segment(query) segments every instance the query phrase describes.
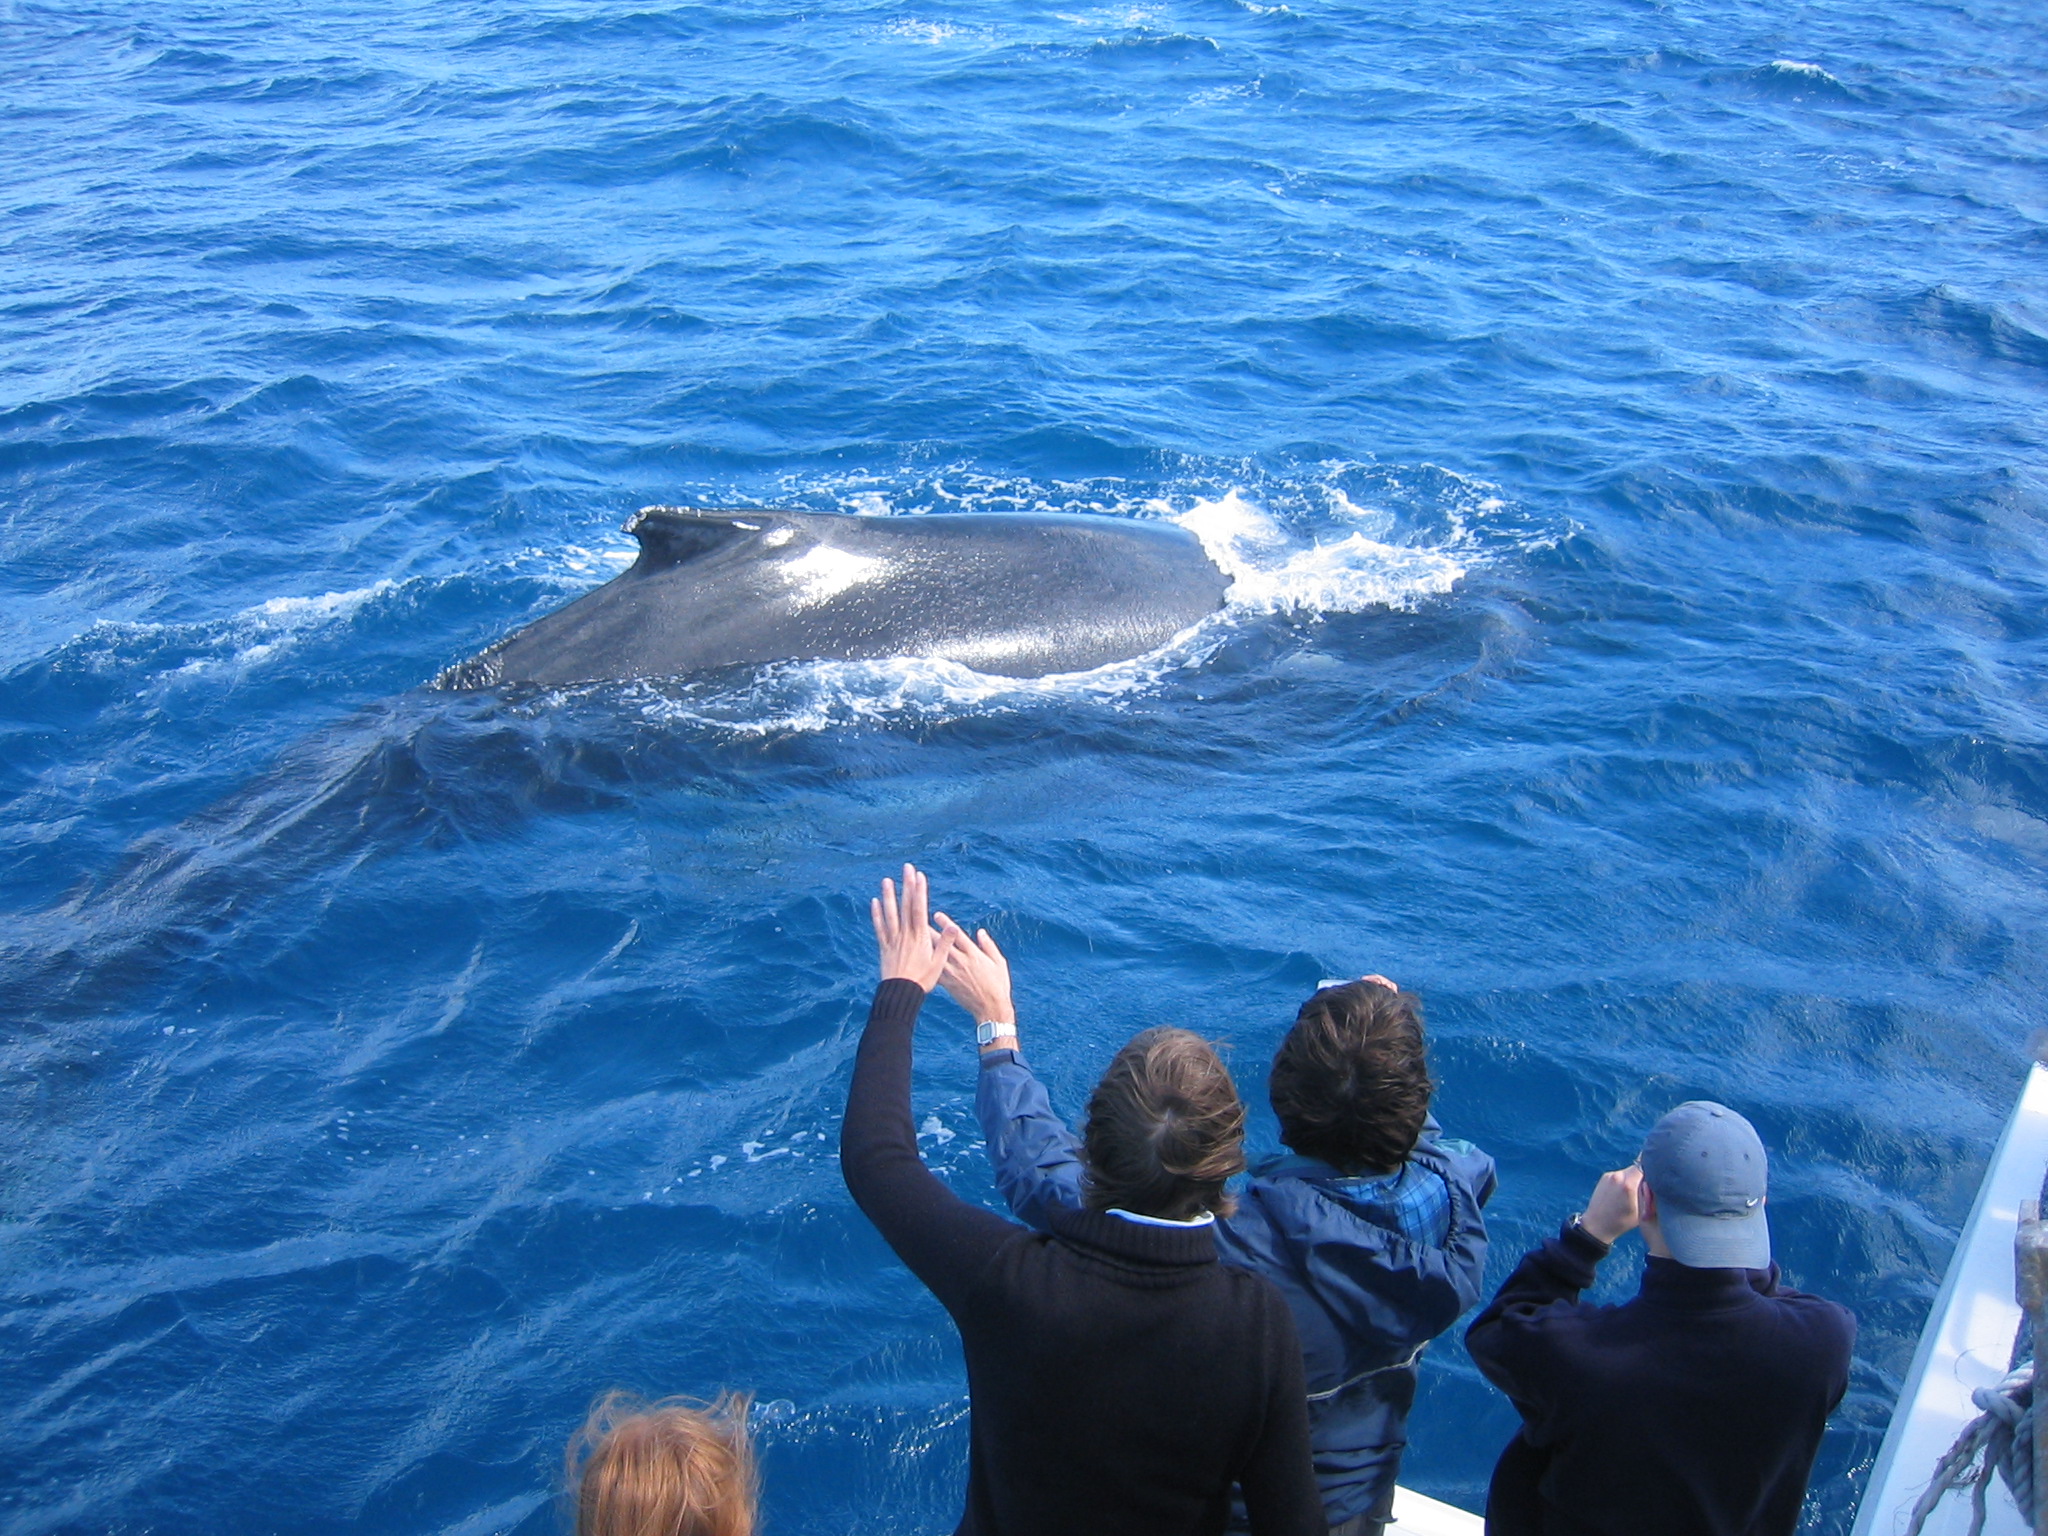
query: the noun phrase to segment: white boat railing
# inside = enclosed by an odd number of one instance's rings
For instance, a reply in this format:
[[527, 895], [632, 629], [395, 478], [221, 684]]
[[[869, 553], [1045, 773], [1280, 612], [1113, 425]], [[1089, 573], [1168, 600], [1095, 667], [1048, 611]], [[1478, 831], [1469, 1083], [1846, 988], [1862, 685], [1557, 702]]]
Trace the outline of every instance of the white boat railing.
[[[2035, 1064], [1992, 1157], [1910, 1367], [1858, 1513], [1852, 1536], [1902, 1536], [1942, 1457], [1979, 1412], [1971, 1394], [1979, 1389], [1996, 1387], [2006, 1375], [2022, 1312], [2015, 1295], [2014, 1243], [2023, 1202], [2038, 1198], [2048, 1163], [2048, 1070]], [[2002, 1482], [1994, 1478], [1988, 1492], [1983, 1536], [2034, 1536]], [[1923, 1536], [1964, 1536], [1972, 1522], [1969, 1497], [1953, 1492], [1934, 1510], [1923, 1527]]]

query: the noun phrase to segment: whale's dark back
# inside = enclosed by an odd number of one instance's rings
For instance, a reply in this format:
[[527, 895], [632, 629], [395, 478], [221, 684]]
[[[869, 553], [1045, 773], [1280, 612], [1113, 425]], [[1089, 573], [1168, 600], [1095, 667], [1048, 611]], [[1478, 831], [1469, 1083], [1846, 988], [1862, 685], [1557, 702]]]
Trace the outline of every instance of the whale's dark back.
[[642, 545], [637, 562], [612, 581], [441, 674], [436, 686], [466, 689], [521, 682], [547, 685], [674, 676], [772, 661], [916, 656], [950, 659], [980, 672], [1022, 677], [1083, 670], [1150, 652], [1222, 606], [1228, 582], [1191, 534], [1170, 524], [1070, 514], [861, 516], [783, 511], [708, 511], [648, 507], [626, 525]]

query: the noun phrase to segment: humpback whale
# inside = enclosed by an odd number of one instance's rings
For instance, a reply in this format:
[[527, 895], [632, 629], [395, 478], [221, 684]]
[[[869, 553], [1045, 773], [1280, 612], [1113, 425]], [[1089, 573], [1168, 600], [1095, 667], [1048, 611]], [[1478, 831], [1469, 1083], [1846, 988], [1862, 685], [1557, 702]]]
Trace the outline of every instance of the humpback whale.
[[615, 579], [441, 673], [435, 687], [470, 690], [509, 684], [557, 685], [678, 676], [728, 667], [794, 660], [925, 657], [951, 660], [976, 671], [1021, 678], [1084, 670], [1151, 651], [1222, 606], [1229, 581], [1189, 532], [1171, 524], [1083, 514], [937, 514], [876, 516], [773, 510], [709, 510], [659, 506], [642, 509], [625, 526], [640, 544], [637, 560]]

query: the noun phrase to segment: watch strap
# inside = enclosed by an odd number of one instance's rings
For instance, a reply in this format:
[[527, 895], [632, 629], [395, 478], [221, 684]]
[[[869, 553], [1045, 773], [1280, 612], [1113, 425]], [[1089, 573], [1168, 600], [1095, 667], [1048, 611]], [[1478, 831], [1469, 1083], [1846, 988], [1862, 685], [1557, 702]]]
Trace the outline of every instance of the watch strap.
[[1599, 1251], [1601, 1257], [1612, 1250], [1612, 1244], [1601, 1240], [1587, 1229], [1582, 1221], [1583, 1211], [1572, 1215], [1562, 1224], [1559, 1237], [1567, 1239], [1576, 1236]]

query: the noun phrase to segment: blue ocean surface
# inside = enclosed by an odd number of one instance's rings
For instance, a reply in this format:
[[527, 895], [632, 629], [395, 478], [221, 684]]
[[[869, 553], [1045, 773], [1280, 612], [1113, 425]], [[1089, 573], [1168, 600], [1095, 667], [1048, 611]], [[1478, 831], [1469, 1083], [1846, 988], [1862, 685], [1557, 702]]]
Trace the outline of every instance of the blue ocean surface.
[[[1068, 1113], [1129, 1033], [1168, 1021], [1224, 1038], [1266, 1146], [1265, 1064], [1300, 1000], [1322, 977], [1385, 971], [1426, 998], [1444, 1124], [1496, 1155], [1495, 1280], [1677, 1101], [1713, 1096], [1751, 1116], [1775, 1154], [1771, 1218], [1787, 1275], [1860, 1315], [1855, 1375], [1815, 1469], [1806, 1529], [1846, 1533], [1915, 1340], [2042, 1018], [2048, 772], [2048, 22], [2023, 0], [1566, 0], [1011, 1], [320, 0], [0, 3], [0, 1528], [42, 1533], [541, 1533], [555, 1529], [561, 1446], [598, 1390], [757, 1393], [771, 1536], [949, 1531], [961, 1505], [968, 1403], [951, 1327], [850, 1204], [831, 1155], [873, 967], [865, 898], [906, 857], [1014, 955], [1026, 1045]], [[1083, 676], [1017, 683], [931, 662], [817, 664], [534, 696], [424, 692], [437, 672], [621, 569], [624, 517], [648, 502], [917, 513], [1041, 508], [1182, 521], [1237, 577], [1227, 611], [1158, 654]], [[1405, 1482], [1473, 1509], [1516, 1419], [1449, 1334], [1426, 1357]], [[970, 1199], [995, 1199], [973, 1122], [969, 1020], [937, 1001], [922, 1031], [914, 1106], [929, 1159]], [[1631, 1291], [1641, 1249], [1626, 1244], [1600, 1294]]]

